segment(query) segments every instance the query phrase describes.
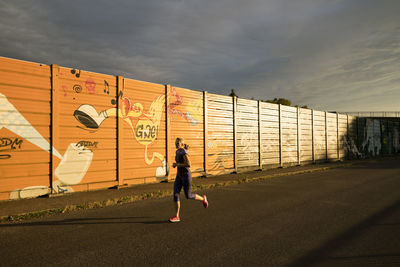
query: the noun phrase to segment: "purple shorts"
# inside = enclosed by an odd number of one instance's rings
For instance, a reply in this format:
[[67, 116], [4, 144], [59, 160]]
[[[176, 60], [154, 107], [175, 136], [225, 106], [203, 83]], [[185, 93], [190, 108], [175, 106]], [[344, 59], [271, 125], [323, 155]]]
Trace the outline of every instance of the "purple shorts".
[[195, 199], [195, 197], [196, 195], [191, 193], [192, 180], [192, 176], [191, 172], [188, 172], [188, 173], [180, 175], [177, 175], [174, 184], [174, 200], [175, 202], [179, 201], [179, 198], [182, 187], [184, 188], [184, 192], [187, 199]]

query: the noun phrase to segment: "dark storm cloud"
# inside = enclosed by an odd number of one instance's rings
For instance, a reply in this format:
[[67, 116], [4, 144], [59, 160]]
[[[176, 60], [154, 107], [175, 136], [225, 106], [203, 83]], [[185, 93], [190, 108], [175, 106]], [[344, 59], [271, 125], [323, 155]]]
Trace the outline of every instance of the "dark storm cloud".
[[177, 86], [223, 94], [228, 94], [235, 87], [240, 97], [264, 99], [284, 97], [297, 104], [305, 104], [318, 109], [338, 110], [359, 109], [373, 110], [382, 109], [395, 109], [399, 105], [392, 99], [399, 98], [400, 54], [400, 3], [396, 0], [305, 0], [197, 1], [193, 0], [137, 1], [5, 1], [0, 1], [0, 55], [14, 58], [83, 69], [96, 72], [121, 75], [130, 78], [160, 83], [170, 83]]

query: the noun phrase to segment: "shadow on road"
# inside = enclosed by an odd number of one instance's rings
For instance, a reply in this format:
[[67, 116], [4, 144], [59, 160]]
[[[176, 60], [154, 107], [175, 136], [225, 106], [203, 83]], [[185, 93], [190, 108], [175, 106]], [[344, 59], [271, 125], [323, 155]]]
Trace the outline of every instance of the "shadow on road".
[[[387, 224], [385, 223], [379, 223], [379, 221], [388, 216], [393, 214], [400, 209], [400, 198], [391, 205], [369, 217], [363, 221], [356, 225], [351, 228], [339, 236], [326, 242], [324, 245], [314, 250], [295, 260], [287, 266], [313, 266], [327, 259], [340, 259], [340, 257], [330, 257], [329, 253], [338, 249], [342, 246], [348, 241], [355, 238], [360, 235], [371, 226], [396, 225], [400, 224], [396, 222]], [[356, 255], [352, 257], [347, 257], [352, 259], [361, 258], [376, 258], [393, 256], [398, 257], [399, 255]]]
[[170, 222], [167, 219], [163, 220], [143, 220], [146, 219], [150, 219], [147, 217], [117, 217], [115, 218], [83, 218], [60, 220], [47, 221], [35, 222], [30, 222], [7, 224], [0, 224], [0, 228], [5, 227], [19, 227], [42, 226], [50, 226], [48, 225], [54, 226], [77, 225], [90, 225], [113, 224], [128, 224], [132, 223], [141, 224], [166, 224]]
[[400, 159], [400, 156], [395, 156], [397, 157], [384, 157], [373, 159], [365, 160], [361, 160], [349, 167], [349, 168], [354, 169], [400, 169], [400, 164], [398, 163]]

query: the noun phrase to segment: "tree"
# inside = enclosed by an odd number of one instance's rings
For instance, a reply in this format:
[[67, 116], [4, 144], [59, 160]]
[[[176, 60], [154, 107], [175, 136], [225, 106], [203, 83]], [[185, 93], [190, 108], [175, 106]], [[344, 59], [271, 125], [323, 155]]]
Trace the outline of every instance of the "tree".
[[267, 100], [263, 102], [266, 102], [271, 103], [280, 104], [288, 106], [291, 106], [291, 101], [287, 99], [283, 98], [275, 98], [272, 100]]
[[[273, 98], [275, 99], [265, 100], [260, 100], [260, 101], [269, 103], [285, 105], [286, 106], [292, 106], [292, 104], [291, 100], [283, 98]], [[238, 97], [235, 92], [235, 89], [231, 89], [231, 94], [230, 92], [229, 96], [234, 97]], [[294, 105], [294, 107], [300, 107], [305, 109], [309, 109], [310, 108], [306, 105], [301, 105], [303, 106], [298, 105]], [[251, 100], [257, 100], [253, 97], [251, 97]]]
[[301, 106], [297, 105], [294, 106], [296, 107], [300, 107], [301, 108], [308, 109], [308, 106], [306, 105]]

